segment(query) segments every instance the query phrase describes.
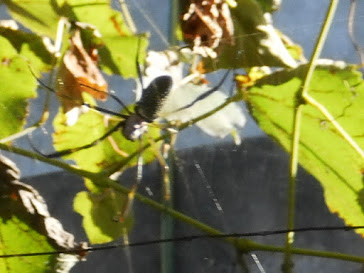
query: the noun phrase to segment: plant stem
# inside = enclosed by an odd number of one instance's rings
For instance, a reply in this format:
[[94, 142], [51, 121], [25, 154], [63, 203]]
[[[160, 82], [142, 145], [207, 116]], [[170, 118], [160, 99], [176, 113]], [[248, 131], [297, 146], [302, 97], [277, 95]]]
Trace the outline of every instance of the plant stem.
[[[348, 261], [362, 263], [364, 262], [364, 258], [359, 256], [355, 256], [341, 253], [326, 251], [322, 251], [309, 249], [297, 248], [291, 248], [291, 250], [290, 250], [292, 254], [297, 254], [301, 255], [319, 257], [328, 258]], [[282, 247], [267, 245], [255, 244], [254, 242], [254, 245], [250, 245], [250, 247], [254, 249], [256, 251], [262, 251], [277, 252], [281, 253], [286, 251], [286, 247]]]
[[17, 154], [33, 159], [38, 160], [43, 162], [60, 168], [76, 175], [93, 179], [97, 178], [99, 175], [98, 173], [94, 173], [80, 169], [80, 168], [73, 166], [65, 162], [58, 159], [47, 158], [39, 154], [26, 150], [16, 147], [0, 143], [0, 150], [2, 150]]
[[[173, 209], [174, 205], [174, 174], [175, 154], [174, 147], [176, 135], [173, 134], [163, 143], [162, 148], [162, 152], [164, 164], [161, 164], [162, 172], [162, 203], [167, 207]], [[161, 245], [161, 273], [170, 273], [175, 272], [174, 263], [174, 248], [175, 246], [173, 242]], [[174, 236], [174, 219], [169, 215], [165, 214], [161, 214], [161, 240], [175, 237]]]
[[38, 128], [39, 128], [39, 124], [35, 124], [19, 132], [12, 135], [6, 137], [2, 139], [0, 139], [0, 143], [4, 144], [10, 142], [11, 142], [17, 139], [29, 134]]
[[[227, 106], [231, 103], [240, 100], [240, 95], [236, 95], [227, 99], [220, 105], [208, 112], [187, 122], [180, 124], [177, 128], [178, 131], [181, 131], [210, 116], [211, 116]], [[138, 150], [131, 154], [124, 160], [118, 164], [108, 169], [105, 169], [102, 173], [107, 176], [109, 176], [123, 168], [125, 165], [138, 155], [140, 151]], [[167, 138], [168, 138], [168, 134], [164, 134], [154, 139], [155, 144], [156, 143]], [[149, 141], [148, 143], [144, 144], [144, 145], [141, 150], [143, 151], [150, 147], [151, 145]]]
[[206, 118], [211, 116], [227, 106], [231, 103], [237, 101], [237, 98], [240, 98], [240, 96], [234, 96], [229, 98], [228, 98], [220, 105], [208, 112], [202, 115], [184, 123], [183, 123], [179, 126], [178, 127], [179, 130], [182, 130]]
[[359, 155], [363, 158], [364, 158], [364, 152], [361, 148], [354, 140], [345, 130], [335, 119], [325, 107], [308, 94], [307, 93], [304, 97], [305, 101], [313, 106], [321, 112], [326, 118], [335, 128], [339, 133]]
[[[296, 180], [298, 164], [298, 159], [300, 136], [300, 132], [302, 113], [304, 106], [304, 99], [307, 95], [314, 70], [316, 62], [320, 55], [328, 33], [331, 26], [338, 3], [338, 0], [332, 0], [326, 16], [325, 21], [318, 39], [305, 76], [304, 79], [302, 89], [298, 91], [297, 96], [298, 102], [297, 100], [298, 105], [295, 110], [293, 130], [293, 137], [291, 145], [291, 156], [289, 176], [289, 191], [288, 210], [287, 229], [294, 229], [295, 209], [295, 202]], [[294, 232], [288, 232], [286, 239], [286, 249], [285, 258], [283, 266], [283, 271], [288, 273], [292, 271], [292, 263], [291, 258], [292, 248], [292, 244], [294, 240]]]
[[170, 17], [170, 21], [169, 19], [170, 24], [169, 28], [168, 39], [171, 46], [176, 46], [177, 44], [176, 33], [176, 28], [178, 24], [179, 16], [179, 4], [177, 0], [172, 0], [171, 2]]
[[[135, 193], [135, 198], [141, 202], [159, 211], [167, 214], [202, 231], [207, 234], [219, 237], [227, 243], [235, 246], [240, 252], [259, 251], [280, 252], [282, 253], [286, 251], [286, 247], [282, 247], [258, 244], [250, 240], [243, 238], [237, 238], [225, 236], [222, 232], [201, 222], [164, 205], [157, 202], [138, 193]], [[119, 192], [126, 194], [130, 193], [130, 189], [124, 187], [108, 177], [101, 175], [103, 173], [94, 173], [82, 170], [72, 166], [59, 160], [49, 159], [37, 154], [16, 147], [12, 147], [4, 144], [0, 144], [0, 149], [11, 152], [45, 162], [61, 168], [72, 173], [92, 180], [97, 185], [101, 187], [109, 187]], [[362, 263], [364, 262], [364, 258], [357, 256], [350, 255], [326, 251], [317, 251], [309, 249], [291, 248], [291, 253], [311, 256], [331, 258]]]
[[137, 33], [137, 29], [135, 25], [133, 20], [126, 3], [125, 4], [125, 0], [119, 0], [119, 2], [123, 17], [127, 25], [132, 33], [135, 34]]

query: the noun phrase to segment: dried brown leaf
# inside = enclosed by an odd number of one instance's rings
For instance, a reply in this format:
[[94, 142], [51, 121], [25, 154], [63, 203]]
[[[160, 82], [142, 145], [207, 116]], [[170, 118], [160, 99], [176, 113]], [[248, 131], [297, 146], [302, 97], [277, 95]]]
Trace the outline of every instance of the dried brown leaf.
[[86, 92], [93, 96], [96, 100], [105, 100], [107, 97], [107, 90], [108, 86], [97, 65], [98, 58], [97, 49], [95, 48], [90, 48], [88, 53], [86, 50], [81, 39], [80, 29], [76, 29], [70, 40], [71, 45], [69, 50], [65, 53], [59, 72], [59, 76], [60, 80], [57, 84], [57, 90], [62, 103], [63, 108], [66, 113], [73, 109], [73, 108], [81, 106], [83, 102], [82, 96], [82, 92]]

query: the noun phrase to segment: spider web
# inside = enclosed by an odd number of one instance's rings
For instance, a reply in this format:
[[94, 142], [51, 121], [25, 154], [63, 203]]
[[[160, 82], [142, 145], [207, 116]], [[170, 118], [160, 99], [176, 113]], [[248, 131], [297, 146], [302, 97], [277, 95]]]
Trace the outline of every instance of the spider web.
[[[250, 118], [242, 133], [244, 139], [241, 145], [237, 146], [230, 140], [225, 139], [220, 141], [208, 136], [195, 127], [179, 133], [178, 151], [174, 163], [174, 188], [176, 209], [226, 233], [281, 229], [286, 226], [286, 209], [288, 170], [288, 155], [263, 134]], [[202, 239], [174, 244], [175, 268], [181, 272], [243, 272], [239, 259], [233, 248], [215, 239]], [[147, 267], [149, 272], [160, 272], [159, 258], [160, 245], [145, 247], [90, 253], [87, 262], [79, 263], [71, 272], [143, 272]], [[308, 4], [301, 1], [285, 1], [274, 19], [275, 26], [281, 30], [304, 48], [306, 56], [310, 56], [316, 37], [324, 18], [325, 3]], [[300, 168], [296, 212], [296, 226], [343, 225], [342, 221], [328, 211], [323, 199], [323, 192], [316, 180]], [[50, 210], [63, 221], [65, 227], [73, 232], [78, 240], [87, 240], [86, 235], [78, 228], [82, 225], [79, 216], [75, 214], [65, 217], [64, 210], [70, 212], [74, 193], [81, 190], [81, 183], [73, 182], [76, 178], [63, 174], [52, 174], [52, 179], [63, 181], [50, 188], [48, 184], [49, 177], [38, 177], [30, 179], [31, 184], [41, 188], [41, 192], [51, 200], [57, 195], [57, 203], [51, 203]], [[301, 247], [323, 249], [359, 254], [363, 251], [363, 244], [360, 237], [353, 233], [312, 232], [304, 235], [296, 235], [296, 246]], [[169, 6], [164, 1], [155, 1], [151, 4], [146, 1], [138, 1], [137, 5], [128, 2], [131, 12], [142, 14], [138, 23], [139, 31], [152, 31], [151, 48], [164, 50], [166, 38], [160, 39], [160, 33], [168, 33], [167, 24], [159, 14]], [[323, 56], [358, 63], [358, 57], [349, 39], [340, 38], [346, 30], [348, 5], [342, 3], [336, 16]], [[129, 239], [138, 241], [154, 239], [159, 236], [159, 222], [160, 214], [136, 201], [135, 208], [136, 219], [143, 219], [143, 223], [136, 223]], [[342, 272], [359, 271], [360, 265], [334, 260], [299, 256], [294, 259], [296, 272]], [[144, 172], [141, 193], [157, 200], [161, 199], [160, 168], [157, 162], [144, 167]], [[282, 261], [282, 254], [256, 253], [265, 272], [279, 272]], [[173, 237], [199, 233], [188, 225], [175, 222]], [[256, 238], [256, 242], [275, 245], [284, 245], [284, 235]], [[249, 254], [243, 257], [249, 272], [263, 272]], [[34, 163], [24, 162], [25, 170], [29, 169], [28, 175], [34, 175]], [[132, 170], [123, 177], [123, 181], [133, 181], [136, 173]], [[111, 78], [109, 82], [113, 89], [117, 90], [120, 85], [119, 79]], [[359, 11], [355, 21], [357, 26], [364, 19]], [[131, 91], [130, 81], [123, 89]], [[151, 28], [150, 20], [154, 21], [156, 26]], [[356, 31], [360, 33], [363, 28], [357, 27]]]

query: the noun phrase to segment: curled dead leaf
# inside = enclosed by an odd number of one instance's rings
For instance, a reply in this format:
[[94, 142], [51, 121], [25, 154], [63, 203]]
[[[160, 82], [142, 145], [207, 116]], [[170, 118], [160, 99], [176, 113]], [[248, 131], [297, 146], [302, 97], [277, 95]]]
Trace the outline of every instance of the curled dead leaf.
[[193, 44], [193, 51], [205, 57], [217, 58], [217, 51], [221, 43], [233, 45], [234, 43], [234, 25], [230, 13], [229, 5], [226, 1], [210, 0], [206, 1], [198, 0], [191, 0], [190, 4], [186, 13], [183, 14], [181, 24], [184, 37], [186, 42]]
[[85, 48], [81, 38], [81, 31], [77, 27], [70, 40], [71, 47], [64, 55], [58, 76], [60, 80], [57, 83], [57, 90], [65, 113], [70, 112], [73, 108], [81, 106], [83, 102], [82, 96], [82, 92], [86, 92], [93, 96], [96, 100], [105, 100], [107, 97], [107, 90], [108, 86], [97, 65], [98, 59], [97, 47], [92, 47], [87, 50]]
[[40, 233], [46, 236], [49, 241], [59, 250], [68, 250], [77, 248], [80, 246], [74, 240], [74, 235], [64, 230], [62, 224], [55, 218], [50, 215], [47, 205], [45, 201], [38, 191], [31, 186], [25, 183], [19, 181], [20, 172], [15, 163], [5, 157], [0, 155], [0, 197], [5, 199], [9, 198], [11, 201], [20, 203], [23, 210], [22, 214], [30, 216], [35, 228]]

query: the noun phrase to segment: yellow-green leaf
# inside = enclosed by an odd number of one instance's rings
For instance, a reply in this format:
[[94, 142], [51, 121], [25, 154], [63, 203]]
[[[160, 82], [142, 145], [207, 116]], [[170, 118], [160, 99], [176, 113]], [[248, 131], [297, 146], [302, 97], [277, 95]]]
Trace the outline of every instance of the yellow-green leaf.
[[147, 41], [145, 37], [132, 34], [126, 25], [120, 13], [110, 7], [110, 1], [105, 0], [101, 1], [83, 0], [69, 0], [67, 1], [61, 1], [63, 6], [63, 16], [65, 16], [72, 20], [75, 20], [93, 25], [100, 32], [104, 47], [99, 49], [100, 55], [100, 67], [106, 72], [121, 75], [124, 77], [136, 77], [137, 73], [135, 63], [139, 39], [141, 40], [140, 49], [140, 59], [142, 60], [145, 56], [144, 52], [147, 45]]
[[55, 10], [54, 2], [49, 0], [39, 0], [35, 1], [19, 0], [9, 1], [11, 0], [3, 0], [8, 7], [10, 12], [14, 19], [21, 23], [25, 26], [30, 29], [35, 33], [39, 35], [45, 35], [54, 39], [57, 33], [57, 27], [59, 16], [56, 9]]
[[130, 214], [121, 222], [120, 218], [126, 205], [127, 199], [126, 195], [121, 194], [108, 187], [102, 192], [98, 194], [94, 194], [86, 192], [79, 192], [74, 200], [74, 210], [83, 216], [83, 225], [89, 240], [94, 244], [106, 243], [121, 237], [126, 231], [130, 230], [133, 223], [133, 220]]
[[[345, 220], [348, 225], [360, 225], [364, 223], [363, 181], [364, 159], [333, 126], [318, 109], [308, 103], [304, 108], [300, 129], [299, 158], [300, 164], [320, 181], [323, 187], [326, 202], [331, 211], [337, 213]], [[329, 111], [335, 119], [358, 145], [363, 151], [364, 147], [364, 85], [361, 73], [349, 66], [341, 66], [327, 65], [318, 67], [314, 73], [308, 93]], [[303, 83], [302, 79], [308, 66], [304, 65], [294, 70], [277, 72], [258, 81], [256, 85], [248, 91], [247, 98], [251, 112], [263, 130], [279, 142], [286, 149], [290, 153], [293, 126], [294, 110], [296, 103], [296, 95]]]
[[36, 80], [30, 73], [27, 65], [24, 59], [18, 55], [16, 51], [9, 42], [8, 40], [0, 36], [0, 61], [1, 59], [0, 68], [0, 90], [1, 94], [0, 99], [0, 118], [1, 124], [0, 139], [16, 133], [20, 131], [25, 121], [27, 114], [28, 99], [35, 96]]
[[[133, 142], [126, 139], [122, 134], [121, 130], [118, 130], [111, 135], [112, 139], [108, 138], [98, 143], [90, 148], [75, 152], [65, 157], [65, 158], [74, 160], [80, 168], [94, 172], [98, 172], [116, 165], [121, 165], [126, 160], [128, 156], [133, 154], [138, 153], [141, 144], [137, 141]], [[106, 126], [106, 120], [103, 114], [94, 111], [90, 111], [81, 116], [75, 125], [69, 127], [65, 123], [65, 117], [63, 113], [58, 114], [54, 122], [55, 132], [53, 137], [55, 149], [58, 151], [80, 147], [88, 144], [98, 139], [122, 120], [114, 121], [108, 121], [108, 126]], [[141, 152], [145, 164], [155, 159], [156, 154], [155, 147], [151, 147]], [[142, 138], [142, 144], [148, 144], [150, 137], [156, 138], [159, 134], [159, 129], [151, 127], [146, 135]], [[136, 156], [123, 167], [129, 167], [135, 165], [137, 161], [137, 155]], [[116, 146], [111, 146], [114, 142]]]

